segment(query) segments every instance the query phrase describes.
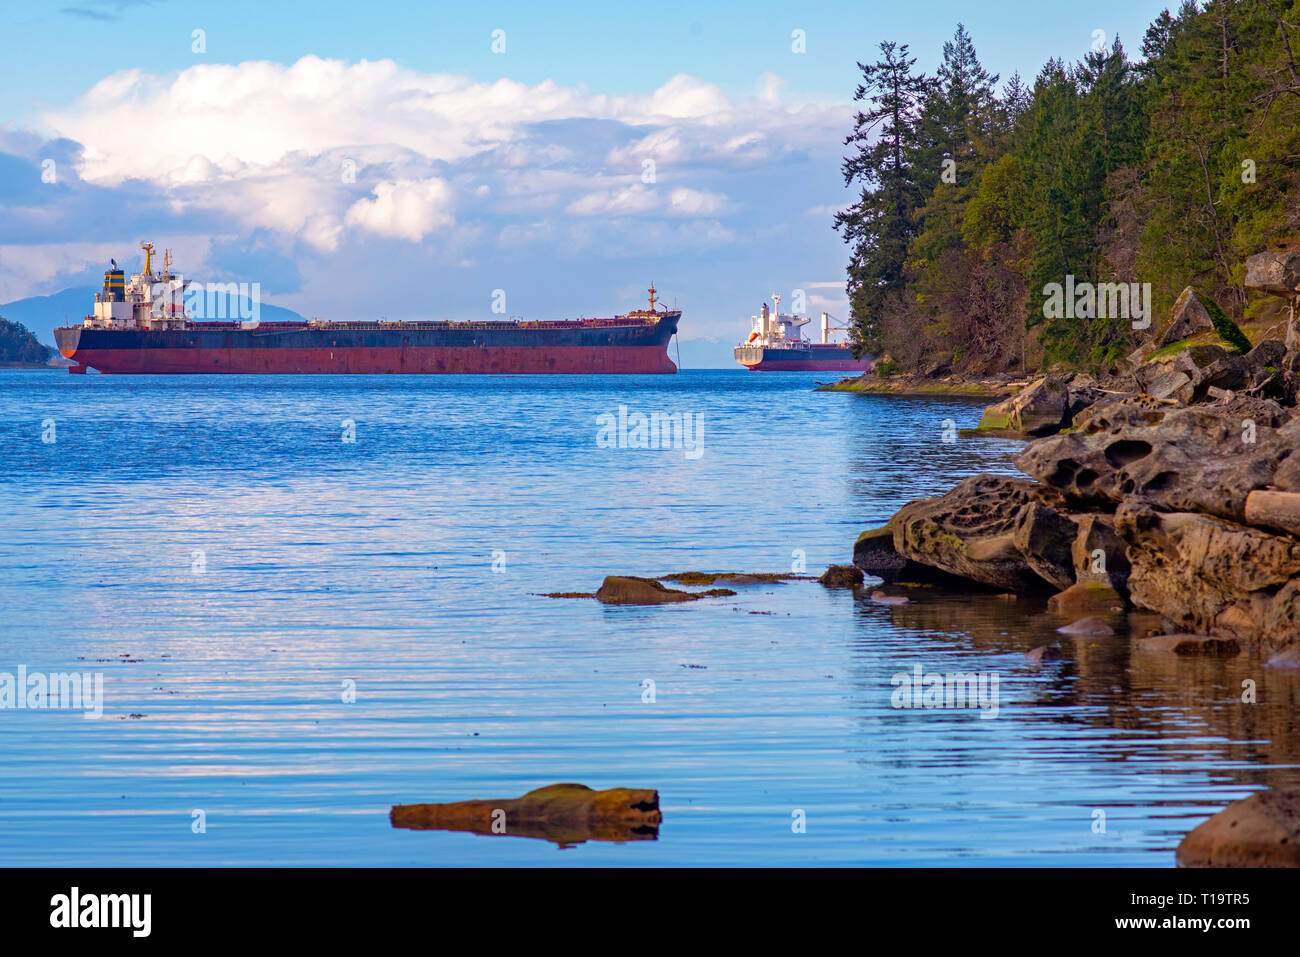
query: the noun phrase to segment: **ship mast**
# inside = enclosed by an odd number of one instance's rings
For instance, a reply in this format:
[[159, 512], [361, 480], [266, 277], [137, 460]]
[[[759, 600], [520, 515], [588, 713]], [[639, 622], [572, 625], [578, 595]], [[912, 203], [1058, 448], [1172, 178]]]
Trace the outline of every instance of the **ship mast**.
[[649, 298], [650, 310], [651, 312], [655, 311], [656, 297], [656, 291], [653, 282], [649, 288]]
[[147, 276], [152, 276], [151, 266], [154, 247], [154, 243], [142, 242], [140, 247], [144, 250], [145, 256], [145, 260], [142, 275]]

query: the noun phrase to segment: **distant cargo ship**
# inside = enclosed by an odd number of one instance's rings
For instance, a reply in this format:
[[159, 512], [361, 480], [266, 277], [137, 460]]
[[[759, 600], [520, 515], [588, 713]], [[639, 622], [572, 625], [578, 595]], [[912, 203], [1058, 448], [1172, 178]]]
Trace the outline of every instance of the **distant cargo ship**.
[[802, 337], [801, 327], [810, 322], [808, 317], [779, 313], [780, 296], [772, 295], [776, 307], [770, 312], [767, 303], [763, 303], [760, 315], [752, 317], [753, 328], [747, 340], [738, 345], [734, 352], [736, 361], [752, 371], [817, 371], [862, 372], [871, 367], [870, 358], [855, 358], [847, 345], [829, 342], [829, 313], [821, 313], [821, 343], [814, 343]]
[[286, 322], [196, 321], [185, 309], [190, 283], [171, 273], [169, 255], [160, 274], [152, 273], [152, 245], [146, 243], [143, 271], [126, 280], [124, 271], [113, 262], [95, 299], [94, 310], [81, 324], [53, 330], [61, 353], [78, 364], [68, 371], [132, 374], [662, 374], [678, 371], [666, 352], [682, 313], [657, 306], [656, 291], [651, 285], [649, 307], [613, 317], [556, 321], [308, 321]]

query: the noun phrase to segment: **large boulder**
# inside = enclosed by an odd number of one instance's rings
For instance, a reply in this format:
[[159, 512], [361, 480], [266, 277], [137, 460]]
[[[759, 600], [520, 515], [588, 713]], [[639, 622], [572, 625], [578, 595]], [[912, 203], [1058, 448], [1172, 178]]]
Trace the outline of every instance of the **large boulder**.
[[1192, 830], [1179, 844], [1175, 855], [1180, 867], [1300, 867], [1300, 789], [1270, 789], [1234, 802]]
[[1060, 430], [1066, 421], [1070, 403], [1069, 389], [1063, 377], [1050, 375], [1032, 384], [1020, 392], [986, 409], [978, 426], [980, 431], [1003, 430], [1032, 435], [1046, 435]]
[[1291, 297], [1300, 292], [1300, 250], [1282, 250], [1262, 252], [1251, 256], [1246, 261], [1244, 285], [1248, 288], [1278, 296]]
[[982, 474], [966, 479], [943, 496], [908, 503], [891, 519], [894, 549], [904, 558], [959, 577], [1010, 592], [1056, 590], [1067, 586], [1074, 578], [1071, 550], [1077, 532], [1068, 518], [1064, 498], [1055, 490], [1019, 478]]
[[1070, 499], [1094, 505], [1117, 504], [1131, 496], [1141, 497], [1171, 510], [1203, 512], [1242, 522], [1247, 493], [1270, 483], [1278, 466], [1298, 443], [1300, 424], [1290, 424], [1277, 431], [1263, 422], [1247, 422], [1217, 406], [1176, 407], [1145, 397], [1132, 397], [1118, 402], [1097, 404], [1081, 413], [1073, 431], [1031, 442], [1014, 461], [1021, 470], [1065, 494]]
[[[1285, 248], [1256, 254], [1247, 259], [1244, 282], [1247, 288], [1286, 298], [1293, 303], [1300, 294], [1300, 250]], [[1300, 344], [1293, 313], [1287, 324], [1286, 346], [1293, 351]], [[1292, 372], [1298, 371], [1293, 367]]]
[[1154, 345], [1157, 349], [1191, 337], [1202, 331], [1213, 329], [1213, 324], [1209, 312], [1197, 297], [1193, 289], [1189, 286], [1184, 289], [1176, 301], [1166, 322], [1156, 336]]

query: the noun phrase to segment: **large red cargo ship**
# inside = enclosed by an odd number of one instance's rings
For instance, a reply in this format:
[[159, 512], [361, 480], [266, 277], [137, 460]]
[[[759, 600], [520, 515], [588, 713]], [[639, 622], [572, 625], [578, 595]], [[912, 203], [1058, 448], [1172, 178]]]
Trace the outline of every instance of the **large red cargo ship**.
[[169, 261], [158, 276], [151, 271], [152, 246], [145, 244], [145, 268], [128, 282], [116, 264], [106, 273], [102, 292], [96, 295], [95, 312], [78, 325], [54, 329], [61, 354], [77, 363], [70, 372], [157, 374], [375, 374], [400, 373], [487, 374], [664, 374], [678, 371], [666, 352], [682, 312], [659, 307], [651, 285], [649, 307], [609, 318], [545, 321], [320, 322], [196, 321], [186, 307], [192, 285], [171, 274]]
[[767, 303], [763, 303], [760, 314], [752, 317], [753, 328], [747, 340], [738, 345], [734, 352], [736, 361], [752, 371], [813, 371], [864, 372], [871, 366], [871, 359], [855, 357], [849, 346], [829, 341], [829, 314], [822, 312], [821, 343], [815, 343], [803, 338], [801, 328], [810, 321], [809, 317], [779, 313], [780, 296], [774, 294], [773, 299], [777, 308], [770, 312]]

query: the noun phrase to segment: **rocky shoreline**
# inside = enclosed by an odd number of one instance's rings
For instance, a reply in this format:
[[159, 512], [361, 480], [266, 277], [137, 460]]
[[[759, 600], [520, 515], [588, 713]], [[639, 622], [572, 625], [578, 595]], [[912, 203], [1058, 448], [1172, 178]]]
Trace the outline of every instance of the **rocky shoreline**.
[[[1158, 614], [1163, 633], [1232, 640], [1203, 645], [1220, 653], [1235, 646], [1267, 657], [1300, 645], [1300, 361], [1295, 332], [1251, 345], [1234, 325], [1229, 330], [1189, 288], [1159, 331], [1111, 375], [1047, 374], [986, 411], [978, 429], [963, 434], [1017, 435], [1029, 441], [1014, 463], [1027, 477], [985, 474], [969, 477], [944, 495], [905, 504], [884, 527], [865, 531], [855, 545], [854, 565], [887, 582], [937, 582], [1051, 596], [1062, 607], [1118, 606]], [[1300, 253], [1252, 258], [1247, 282], [1274, 292], [1278, 272], [1300, 289]]]
[[[1295, 306], [1300, 297], [1300, 252], [1261, 253], [1247, 262], [1246, 285], [1288, 299], [1292, 310], [1283, 337], [1262, 337], [1254, 344], [1211, 303], [1186, 289], [1159, 330], [1108, 375], [1047, 374], [985, 411], [979, 427], [962, 435], [1018, 436], [1028, 442], [1013, 462], [1024, 475], [973, 475], [942, 495], [907, 503], [882, 527], [863, 531], [854, 547], [854, 565], [887, 583], [920, 583], [1043, 597], [1063, 622], [1061, 633], [1128, 636], [1142, 653], [1208, 657], [1250, 655], [1269, 667], [1300, 668], [1300, 337], [1295, 326]], [[1300, 790], [1234, 803], [1189, 835], [1178, 857], [1183, 866], [1238, 864], [1300, 866], [1291, 844], [1300, 843]], [[1029, 654], [1038, 664], [1064, 657], [1054, 645]], [[1247, 821], [1248, 843], [1235, 841], [1239, 819]]]

